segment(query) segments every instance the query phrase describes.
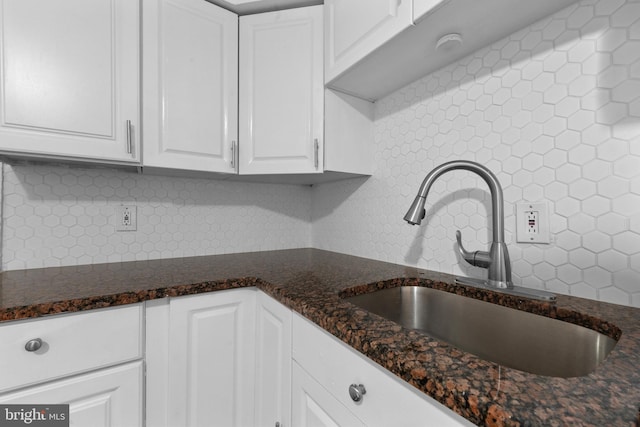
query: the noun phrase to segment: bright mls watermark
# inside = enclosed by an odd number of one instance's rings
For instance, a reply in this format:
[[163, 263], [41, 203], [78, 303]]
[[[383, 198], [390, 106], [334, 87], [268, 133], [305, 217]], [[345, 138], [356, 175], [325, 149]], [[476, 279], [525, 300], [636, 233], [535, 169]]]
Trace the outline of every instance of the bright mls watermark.
[[69, 427], [69, 404], [51, 405], [12, 404], [14, 405], [0, 405], [0, 427], [32, 426], [43, 427]]

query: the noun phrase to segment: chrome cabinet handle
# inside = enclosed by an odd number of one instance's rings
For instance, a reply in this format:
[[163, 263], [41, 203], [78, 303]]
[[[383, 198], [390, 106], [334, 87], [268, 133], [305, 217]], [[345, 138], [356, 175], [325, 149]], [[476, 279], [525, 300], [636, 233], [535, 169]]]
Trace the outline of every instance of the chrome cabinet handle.
[[132, 153], [132, 124], [131, 120], [127, 120], [126, 123], [126, 137], [127, 149], [127, 153], [130, 154]]
[[351, 384], [349, 387], [349, 394], [353, 401], [355, 402], [359, 402], [364, 398], [362, 397], [366, 394], [366, 390], [364, 386], [365, 385], [360, 384], [356, 385], [357, 384]]
[[40, 338], [36, 338], [28, 341], [25, 345], [25, 350], [29, 352], [34, 352], [38, 350], [42, 347], [43, 342]]
[[232, 141], [231, 146], [231, 166], [235, 171], [236, 167], [236, 159], [237, 145], [236, 141]]
[[319, 142], [317, 138], [315, 139], [314, 140], [314, 164], [316, 171], [319, 167]]

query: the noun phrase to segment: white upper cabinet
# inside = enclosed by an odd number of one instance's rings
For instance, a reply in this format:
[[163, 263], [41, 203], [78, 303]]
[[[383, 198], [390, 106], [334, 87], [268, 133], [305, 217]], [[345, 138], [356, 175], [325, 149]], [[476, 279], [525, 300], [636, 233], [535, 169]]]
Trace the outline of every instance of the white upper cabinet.
[[240, 17], [240, 53], [239, 84], [240, 88], [239, 139], [240, 148], [239, 165], [239, 174], [294, 174], [323, 172], [323, 115], [324, 101], [323, 70], [322, 5]]
[[327, 142], [324, 147], [324, 171], [361, 175], [371, 175], [373, 171], [373, 143], [374, 139], [373, 130], [374, 104], [364, 100], [342, 93], [325, 89], [325, 138]]
[[412, 24], [412, 0], [325, 0], [325, 19], [326, 23], [325, 42], [326, 55], [325, 66], [325, 78], [328, 83], [381, 45]]
[[213, 172], [234, 173], [236, 168], [232, 156], [232, 146], [237, 139], [237, 91], [238, 19], [236, 15], [202, 0], [143, 0], [143, 33], [144, 155], [143, 160], [144, 166]]
[[[0, 155], [42, 159], [142, 166], [149, 171], [177, 170], [242, 176], [233, 179], [307, 184], [372, 174], [373, 104], [324, 88], [324, 5], [319, 5], [241, 16], [203, 0], [24, 0], [16, 1], [0, 0]], [[352, 0], [340, 3], [339, 11], [363, 8], [364, 16], [338, 18], [341, 37], [351, 38], [341, 49], [360, 51], [363, 45], [352, 31], [369, 26], [373, 34], [406, 14], [406, 1]]]
[[438, 5], [445, 0], [413, 0], [413, 17], [414, 23], [425, 17], [429, 13], [433, 11]]
[[[576, 0], [332, 0], [325, 0], [325, 35], [326, 65], [325, 80], [329, 88], [371, 101], [380, 99], [413, 82], [519, 30], [575, 2]], [[437, 49], [437, 43], [443, 36], [454, 33], [460, 36], [463, 42], [458, 45], [450, 44], [447, 48]]]
[[68, 158], [118, 163], [138, 162], [140, 157], [139, 82], [139, 2], [135, 0], [18, 0], [2, 0], [0, 6], [0, 22], [2, 33], [0, 44], [2, 65], [0, 71], [0, 152], [37, 157]]

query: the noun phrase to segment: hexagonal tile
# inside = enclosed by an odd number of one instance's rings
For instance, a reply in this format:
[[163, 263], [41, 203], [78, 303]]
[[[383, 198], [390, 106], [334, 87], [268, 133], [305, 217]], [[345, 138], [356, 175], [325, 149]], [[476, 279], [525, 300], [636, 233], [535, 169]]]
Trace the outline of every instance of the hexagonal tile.
[[613, 248], [622, 253], [628, 255], [632, 255], [640, 252], [640, 234], [628, 231], [613, 236]]
[[600, 231], [593, 231], [583, 235], [582, 240], [584, 248], [588, 250], [597, 254], [605, 251], [611, 248], [612, 245], [610, 236]]
[[611, 303], [629, 305], [630, 298], [628, 294], [620, 289], [613, 286], [605, 288], [598, 291], [598, 296], [600, 300]]

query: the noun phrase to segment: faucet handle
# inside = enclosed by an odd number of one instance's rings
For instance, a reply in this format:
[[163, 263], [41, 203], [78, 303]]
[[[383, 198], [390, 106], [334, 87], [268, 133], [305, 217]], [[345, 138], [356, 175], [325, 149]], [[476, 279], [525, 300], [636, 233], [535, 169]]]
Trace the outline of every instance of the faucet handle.
[[491, 263], [491, 260], [489, 252], [483, 251], [478, 251], [470, 252], [465, 249], [462, 243], [461, 238], [461, 231], [457, 229], [456, 234], [456, 238], [458, 246], [458, 250], [463, 259], [471, 265], [483, 268], [488, 268]]

